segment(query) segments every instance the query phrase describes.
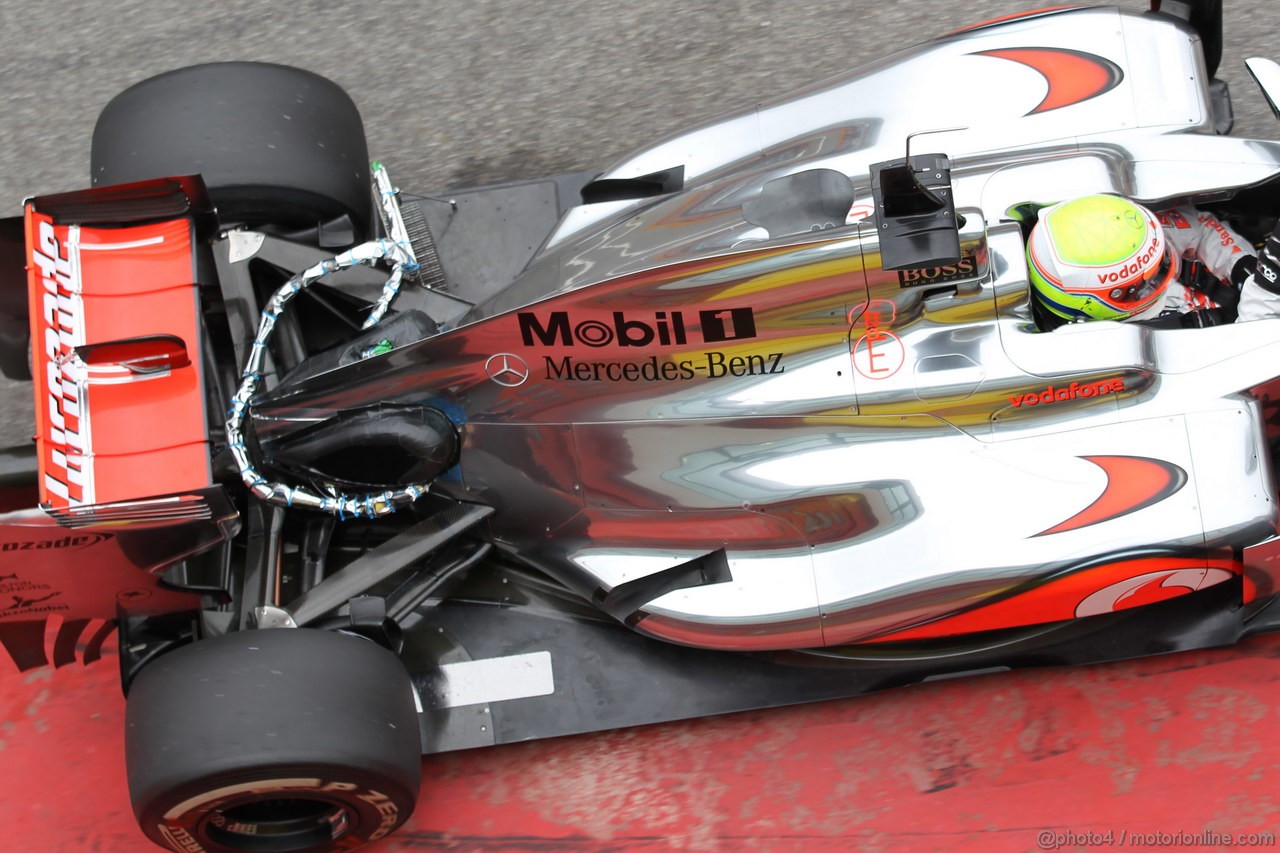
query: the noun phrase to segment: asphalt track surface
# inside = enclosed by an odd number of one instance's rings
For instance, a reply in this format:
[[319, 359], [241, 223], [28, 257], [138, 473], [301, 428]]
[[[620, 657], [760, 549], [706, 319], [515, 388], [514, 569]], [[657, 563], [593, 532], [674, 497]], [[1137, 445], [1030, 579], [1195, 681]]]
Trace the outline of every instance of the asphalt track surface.
[[[1105, 667], [1003, 676], [893, 692], [856, 701], [621, 733], [429, 759], [427, 802], [409, 833], [379, 849], [916, 849], [1037, 850], [1039, 829], [1260, 830], [1280, 825], [1274, 782], [1280, 751], [1274, 747], [1280, 643], [1272, 638], [1242, 647]], [[5, 86], [0, 121], [0, 215], [17, 215], [23, 196], [87, 186], [90, 135], [98, 110], [120, 89], [154, 74], [197, 62], [248, 59], [299, 65], [332, 78], [351, 92], [364, 114], [371, 150], [407, 190], [427, 191], [601, 167], [651, 140], [723, 111], [738, 109], [958, 27], [1031, 8], [1036, 0], [949, 2], [615, 0], [388, 2], [126, 0], [109, 4], [9, 3], [0, 6], [0, 68]], [[127, 813], [120, 762], [121, 700], [108, 662], [79, 673], [0, 674], [0, 749], [6, 769], [0, 819], [20, 850], [146, 850]], [[1277, 137], [1279, 129], [1240, 63], [1248, 55], [1280, 56], [1280, 8], [1273, 0], [1227, 4], [1224, 76], [1234, 95], [1238, 136]], [[29, 387], [0, 381], [0, 442], [14, 444], [32, 434]]]
[[[9, 0], [0, 7], [0, 65], [5, 104], [0, 113], [0, 215], [16, 215], [25, 196], [83, 188], [88, 182], [89, 142], [98, 111], [114, 94], [137, 81], [184, 65], [223, 60], [255, 60], [297, 65], [327, 76], [351, 91], [364, 116], [372, 156], [385, 161], [398, 185], [418, 193], [602, 167], [632, 150], [680, 128], [860, 65], [890, 51], [973, 23], [1037, 7], [1036, 0], [977, 0], [970, 2], [811, 0], [801, 3], [761, 0], [558, 0], [553, 4], [494, 0], [380, 0], [376, 3], [323, 0], [227, 0], [215, 4], [170, 0], [21, 4]], [[1238, 135], [1275, 137], [1280, 131], [1241, 62], [1252, 54], [1280, 58], [1280, 8], [1273, 0], [1227, 1], [1224, 76], [1234, 93]], [[29, 387], [0, 381], [0, 441], [8, 445], [26, 440], [34, 430]], [[1146, 9], [1146, 2], [1123, 0], [1124, 8]]]

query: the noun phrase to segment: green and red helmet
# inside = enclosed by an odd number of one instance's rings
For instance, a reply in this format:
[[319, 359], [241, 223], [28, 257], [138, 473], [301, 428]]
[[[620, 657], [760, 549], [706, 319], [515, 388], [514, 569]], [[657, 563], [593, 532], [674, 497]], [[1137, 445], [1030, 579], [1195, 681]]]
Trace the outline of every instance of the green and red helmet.
[[1097, 194], [1066, 201], [1042, 210], [1029, 240], [1027, 255], [1033, 296], [1048, 313], [1065, 321], [1101, 320], [1123, 320], [1135, 317], [1162, 302], [1168, 285], [1178, 274], [1178, 260], [1157, 219], [1148, 209], [1120, 196]]

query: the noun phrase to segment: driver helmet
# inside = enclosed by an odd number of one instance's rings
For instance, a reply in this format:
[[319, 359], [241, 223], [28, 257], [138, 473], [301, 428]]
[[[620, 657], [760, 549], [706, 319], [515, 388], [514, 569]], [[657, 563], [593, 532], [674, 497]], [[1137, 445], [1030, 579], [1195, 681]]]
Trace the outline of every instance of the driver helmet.
[[1096, 194], [1065, 201], [1041, 211], [1028, 243], [1028, 264], [1033, 297], [1044, 310], [1060, 321], [1127, 320], [1150, 310], [1158, 314], [1168, 284], [1177, 277], [1179, 262], [1156, 217], [1146, 208], [1118, 195]]

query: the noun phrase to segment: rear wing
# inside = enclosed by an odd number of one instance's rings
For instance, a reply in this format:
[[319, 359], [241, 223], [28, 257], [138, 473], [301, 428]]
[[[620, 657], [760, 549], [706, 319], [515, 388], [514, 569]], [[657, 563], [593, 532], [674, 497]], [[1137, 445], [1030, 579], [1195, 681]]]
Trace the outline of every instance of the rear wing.
[[212, 218], [212, 208], [198, 178], [175, 178], [34, 198], [24, 206], [40, 505], [61, 520], [121, 520], [122, 505], [157, 497], [193, 492], [212, 486], [205, 398], [200, 367], [203, 342], [197, 275], [197, 234]]

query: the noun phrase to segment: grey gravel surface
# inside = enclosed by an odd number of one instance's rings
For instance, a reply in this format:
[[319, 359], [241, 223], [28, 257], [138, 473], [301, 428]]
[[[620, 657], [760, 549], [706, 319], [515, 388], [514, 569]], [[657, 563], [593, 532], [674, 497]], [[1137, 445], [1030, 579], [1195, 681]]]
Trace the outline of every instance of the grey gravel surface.
[[[400, 185], [422, 191], [600, 167], [648, 141], [723, 111], [736, 109], [881, 56], [892, 49], [990, 18], [1035, 8], [1036, 0], [973, 0], [969, 2], [814, 0], [798, 3], [767, 0], [558, 0], [552, 4], [495, 0], [381, 0], [377, 4], [326, 0], [231, 0], [200, 4], [178, 0], [21, 4], [10, 1], [0, 6], [0, 67], [5, 85], [0, 130], [0, 212], [15, 215], [24, 196], [87, 186], [90, 136], [98, 111], [116, 92], [141, 79], [187, 64], [236, 58], [294, 64], [331, 77], [352, 92], [364, 115], [372, 154], [386, 162]], [[1227, 47], [1223, 73], [1234, 93], [1239, 135], [1276, 136], [1275, 123], [1240, 62], [1246, 55], [1279, 55], [1280, 9], [1272, 0], [1227, 1]], [[0, 380], [0, 441], [8, 445], [29, 437], [33, 424], [28, 387]], [[1125, 8], [1146, 9], [1146, 2], [1121, 0]]]

